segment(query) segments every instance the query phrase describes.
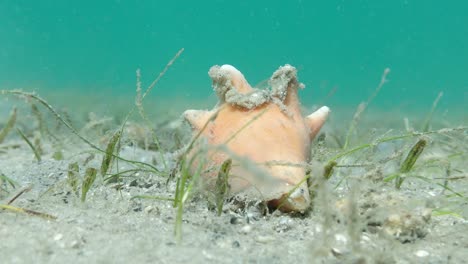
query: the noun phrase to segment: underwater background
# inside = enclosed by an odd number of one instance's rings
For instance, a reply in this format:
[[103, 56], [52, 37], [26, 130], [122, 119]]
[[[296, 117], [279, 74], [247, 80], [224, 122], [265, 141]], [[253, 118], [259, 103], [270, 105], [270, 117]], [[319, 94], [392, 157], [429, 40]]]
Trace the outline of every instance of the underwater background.
[[141, 68], [143, 87], [147, 87], [181, 47], [185, 50], [154, 89], [146, 104], [161, 102], [186, 102], [209, 99], [215, 101], [207, 71], [215, 64], [230, 64], [241, 70], [253, 86], [269, 78], [280, 65], [290, 64], [298, 68], [299, 80], [307, 86], [300, 94], [304, 105], [325, 104], [333, 109], [350, 106], [354, 108], [373, 93], [386, 67], [391, 68], [388, 81], [372, 103], [373, 108], [388, 112], [417, 111], [426, 114], [440, 91], [444, 93], [437, 110], [449, 115], [467, 116], [468, 94], [468, 1], [439, 2], [403, 0], [387, 1], [300, 1], [150, 1], [101, 0], [59, 1], [1, 0], [0, 5], [0, 89], [20, 88], [26, 91], [35, 91], [55, 103], [80, 105], [80, 100], [92, 100], [106, 107], [112, 107], [112, 96], [126, 98], [131, 105], [135, 91], [135, 70]]

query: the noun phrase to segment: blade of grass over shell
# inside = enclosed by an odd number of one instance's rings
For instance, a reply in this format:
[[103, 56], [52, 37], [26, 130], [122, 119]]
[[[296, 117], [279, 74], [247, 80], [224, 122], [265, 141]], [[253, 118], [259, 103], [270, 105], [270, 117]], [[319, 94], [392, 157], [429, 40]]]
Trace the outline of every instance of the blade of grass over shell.
[[180, 157], [185, 158], [187, 154], [191, 151], [196, 141], [199, 139], [210, 123], [216, 119], [219, 113], [224, 107], [223, 105], [222, 107], [218, 108], [205, 123], [198, 133], [193, 137], [187, 146], [182, 156]]
[[229, 190], [229, 186], [228, 181], [232, 163], [232, 159], [228, 159], [222, 163], [220, 170], [219, 170], [215, 188], [215, 195], [217, 211], [217, 214], [219, 217], [222, 213], [224, 202], [224, 201]]
[[284, 161], [278, 161], [274, 160], [276, 161], [271, 161], [256, 163], [255, 164], [259, 166], [269, 166], [267, 167], [277, 166], [296, 167], [305, 168], [309, 168], [313, 167], [309, 164], [305, 163], [295, 163]]
[[[221, 107], [217, 109], [205, 123], [198, 133], [192, 138], [183, 152], [179, 157], [177, 160], [177, 163], [173, 170], [170, 174], [171, 175], [168, 179], [166, 183], [167, 185], [169, 181], [169, 180], [175, 176], [177, 170], [181, 171], [188, 156], [188, 154], [192, 149], [194, 147], [195, 143], [201, 136], [211, 122], [217, 118], [218, 113], [222, 110], [224, 106], [221, 106]], [[174, 204], [174, 208], [177, 204], [177, 196], [179, 192], [179, 189], [178, 191], [180, 176], [177, 180], [176, 188], [175, 193], [176, 198]], [[192, 159], [193, 161], [193, 156]]]
[[85, 176], [82, 184], [82, 188], [81, 201], [84, 202], [85, 202], [87, 194], [90, 188], [93, 184], [96, 178], [97, 173], [97, 169], [90, 167], [86, 169]]
[[0, 142], [1, 144], [14, 126], [16, 122], [17, 116], [17, 109], [18, 108], [14, 107], [11, 112], [7, 122], [4, 127], [0, 130]]
[[18, 133], [21, 137], [27, 144], [31, 149], [33, 152], [38, 162], [42, 161], [41, 160], [41, 156], [38, 150], [37, 149], [26, 136], [18, 127], [17, 129], [16, 129]]
[[[217, 117], [219, 112], [226, 106], [223, 105], [217, 109], [193, 138], [189, 143], [183, 154], [178, 162], [178, 166], [176, 168], [185, 168], [186, 159], [188, 154], [192, 149], [195, 143], [201, 136], [205, 130], [208, 126], [210, 122], [214, 121]], [[259, 113], [253, 117], [234, 133], [225, 141], [223, 145], [225, 145], [235, 138], [240, 132], [251, 124], [263, 115], [269, 108], [269, 106], [267, 106]], [[177, 180], [175, 195], [174, 206], [176, 206], [179, 200], [178, 197], [181, 193], [185, 193], [179, 189], [183, 184], [180, 176]], [[217, 205], [218, 215], [220, 215], [219, 208], [218, 197], [219, 196], [215, 195], [216, 205]], [[196, 155], [194, 155], [191, 159], [190, 163], [184, 170], [190, 167]], [[225, 168], [230, 170], [232, 163], [232, 159], [229, 163]], [[177, 231], [177, 226], [176, 229], [176, 238], [179, 235]], [[201, 171], [195, 175], [201, 175]], [[229, 175], [229, 171], [225, 176]], [[191, 183], [193, 185], [193, 178]], [[221, 211], [222, 209], [222, 203], [221, 205]], [[223, 165], [220, 169], [222, 170]]]
[[260, 118], [263, 114], [265, 114], [268, 109], [269, 109], [270, 105], [267, 105], [263, 110], [253, 117], [234, 133], [223, 143], [226, 145], [232, 140], [240, 133], [246, 128], [250, 125], [255, 121]]

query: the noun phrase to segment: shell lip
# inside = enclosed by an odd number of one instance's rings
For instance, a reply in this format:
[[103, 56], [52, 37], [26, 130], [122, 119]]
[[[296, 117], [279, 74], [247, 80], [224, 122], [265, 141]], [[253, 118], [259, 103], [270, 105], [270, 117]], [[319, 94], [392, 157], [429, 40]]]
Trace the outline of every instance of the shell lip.
[[310, 204], [310, 200], [308, 196], [308, 193], [303, 190], [305, 189], [300, 188], [290, 193], [283, 194], [280, 198], [274, 199], [267, 201], [268, 207], [272, 210], [277, 210], [288, 213], [289, 212], [298, 212], [303, 213], [309, 208]]

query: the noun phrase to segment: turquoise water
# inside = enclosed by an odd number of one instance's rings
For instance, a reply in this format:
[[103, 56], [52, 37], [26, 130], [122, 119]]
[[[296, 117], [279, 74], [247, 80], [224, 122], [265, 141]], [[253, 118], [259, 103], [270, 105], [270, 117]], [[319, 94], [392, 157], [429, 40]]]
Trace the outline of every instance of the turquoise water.
[[[168, 97], [198, 100], [211, 95], [210, 81], [207, 75], [209, 67], [216, 64], [232, 64], [243, 72], [253, 85], [267, 79], [278, 66], [288, 63], [299, 68], [299, 79], [308, 86], [301, 94], [304, 104], [325, 103], [332, 107], [353, 106], [366, 99], [376, 87], [385, 68], [391, 68], [388, 82], [372, 105], [386, 109], [428, 109], [439, 92], [445, 92], [438, 108], [447, 111], [466, 111], [463, 106], [468, 105], [468, 1], [454, 1], [444, 4], [427, 1], [321, 1], [232, 1], [112, 1], [106, 0], [58, 1], [2, 0], [0, 4], [0, 88], [19, 88], [38, 91], [42, 94], [76, 92], [92, 95], [96, 91], [111, 91], [115, 95], [133, 93], [135, 85], [135, 70], [141, 67], [144, 84], [148, 84], [180, 48], [186, 49], [154, 91], [151, 100]], [[331, 98], [325, 99], [328, 91], [337, 88]]]

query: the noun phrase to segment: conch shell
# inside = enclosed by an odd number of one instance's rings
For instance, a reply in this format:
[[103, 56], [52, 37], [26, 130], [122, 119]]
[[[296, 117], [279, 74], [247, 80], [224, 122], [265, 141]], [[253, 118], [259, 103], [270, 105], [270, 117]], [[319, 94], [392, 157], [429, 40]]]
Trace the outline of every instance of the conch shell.
[[[203, 166], [205, 170], [201, 173], [206, 182], [215, 182], [221, 164], [228, 159], [232, 159], [233, 164], [229, 174], [229, 191], [230, 195], [244, 194], [250, 197], [264, 199], [270, 206], [277, 207], [281, 203], [281, 211], [305, 211], [310, 204], [309, 192], [306, 180], [306, 165], [310, 160], [310, 144], [324, 123], [330, 111], [328, 107], [322, 107], [307, 117], [301, 116], [300, 105], [297, 93], [304, 85], [298, 82], [295, 68], [289, 65], [284, 66], [275, 71], [269, 81], [269, 89], [255, 89], [251, 87], [240, 71], [230, 65], [214, 66], [209, 70], [209, 75], [213, 81], [213, 88], [219, 98], [219, 102], [214, 109], [209, 111], [197, 110], [188, 110], [184, 112], [185, 119], [190, 123], [195, 135], [201, 133], [201, 137], [205, 139], [209, 147], [205, 155], [206, 161]], [[195, 162], [191, 169], [196, 171], [198, 162]], [[197, 149], [191, 150], [192, 156]]]

